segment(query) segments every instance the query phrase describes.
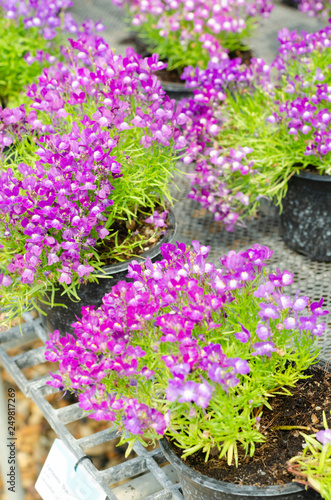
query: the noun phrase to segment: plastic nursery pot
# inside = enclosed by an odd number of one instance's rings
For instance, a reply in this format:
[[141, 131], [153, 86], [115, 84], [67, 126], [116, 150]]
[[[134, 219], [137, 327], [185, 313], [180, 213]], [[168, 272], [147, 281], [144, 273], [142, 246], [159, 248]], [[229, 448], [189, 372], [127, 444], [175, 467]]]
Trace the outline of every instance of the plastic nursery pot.
[[[283, 485], [261, 486], [241, 485], [220, 481], [199, 473], [188, 466], [178, 457], [166, 439], [162, 438], [159, 442], [162, 451], [165, 457], [176, 470], [178, 474], [185, 500], [286, 500], [321, 500], [322, 498], [320, 494], [311, 488], [305, 489], [305, 486], [295, 482], [291, 482]], [[322, 358], [318, 363], [310, 367], [310, 371], [317, 369], [331, 373], [331, 368]]]
[[297, 8], [298, 8], [298, 0], [282, 0], [282, 4], [290, 7]]
[[98, 278], [99, 283], [88, 283], [79, 287], [78, 294], [80, 301], [76, 302], [71, 301], [67, 295], [61, 296], [61, 289], [55, 293], [54, 303], [64, 304], [67, 307], [59, 306], [51, 307], [41, 303], [38, 304], [46, 314], [46, 323], [47, 331], [53, 331], [56, 329], [60, 330], [61, 336], [67, 333], [73, 333], [72, 323], [76, 321], [76, 317], [81, 317], [81, 307], [90, 305], [101, 306], [103, 296], [111, 291], [112, 287], [120, 281], [134, 281], [131, 279], [127, 278], [128, 266], [133, 259], [142, 262], [148, 257], [154, 262], [162, 258], [160, 250], [161, 245], [165, 243], [170, 243], [174, 239], [177, 225], [174, 214], [171, 210], [168, 215], [168, 225], [166, 233], [162, 237], [156, 245], [147, 251], [143, 252], [140, 256], [129, 259], [122, 263], [105, 266], [102, 268], [105, 273], [105, 278]]
[[262, 500], [322, 500], [320, 494], [311, 489], [305, 490], [304, 486], [294, 482], [283, 485], [267, 486], [262, 487], [246, 485], [238, 485], [217, 480], [202, 474], [185, 465], [175, 453], [172, 449], [167, 440], [164, 438], [159, 441], [160, 447], [165, 457], [176, 470], [178, 474], [185, 500], [251, 500], [255, 499]]
[[312, 260], [331, 263], [331, 176], [327, 175], [320, 175], [304, 171], [297, 175], [293, 176], [290, 180], [288, 186], [288, 191], [283, 201], [283, 211], [281, 215], [281, 236], [288, 247], [308, 257]]
[[170, 99], [174, 99], [178, 101], [184, 98], [189, 98], [193, 97], [193, 93], [192, 89], [190, 89], [186, 88], [184, 83], [168, 82], [162, 80], [162, 77], [161, 79], [161, 84], [163, 89], [166, 93]]

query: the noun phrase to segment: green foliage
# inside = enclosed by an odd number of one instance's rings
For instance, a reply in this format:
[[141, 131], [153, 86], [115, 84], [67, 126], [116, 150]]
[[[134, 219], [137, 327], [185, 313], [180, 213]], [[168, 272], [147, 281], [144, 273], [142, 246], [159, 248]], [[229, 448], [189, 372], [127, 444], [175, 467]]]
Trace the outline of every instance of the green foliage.
[[[248, 87], [239, 88], [235, 91], [228, 90], [225, 105], [219, 107], [223, 114], [224, 124], [218, 136], [219, 145], [226, 151], [232, 148], [236, 149], [244, 146], [254, 150], [248, 155], [248, 159], [254, 162], [254, 173], [247, 175], [242, 175], [238, 172], [225, 173], [226, 182], [234, 194], [240, 192], [249, 195], [250, 201], [247, 213], [250, 215], [255, 213], [262, 197], [266, 197], [272, 200], [276, 205], [281, 207], [283, 198], [286, 194], [289, 180], [292, 176], [309, 167], [321, 174], [331, 175], [331, 151], [324, 155], [313, 154], [305, 155], [306, 147], [314, 143], [316, 130], [312, 125], [310, 132], [304, 134], [300, 131], [295, 135], [289, 134], [289, 118], [273, 124], [268, 121], [268, 117], [274, 114], [279, 114], [280, 107], [298, 98], [306, 98], [310, 101], [316, 91], [316, 76], [320, 70], [323, 78], [317, 82], [321, 85], [331, 85], [331, 76], [328, 68], [330, 60], [329, 50], [322, 51], [314, 50], [306, 57], [304, 65], [301, 59], [294, 58], [286, 61], [286, 72], [279, 77], [273, 69], [271, 75], [271, 86], [264, 88], [258, 84]], [[318, 109], [331, 113], [331, 101], [323, 100]]]
[[[0, 12], [0, 105], [4, 107], [17, 99], [19, 93], [41, 73], [42, 65], [37, 60], [30, 65], [25, 61], [24, 57], [28, 52], [35, 58], [37, 51], [44, 51], [48, 52], [50, 46], [50, 42], [44, 39], [38, 28], [34, 28], [26, 29], [22, 21], [18, 22], [15, 20], [5, 18], [1, 16], [1, 9]], [[56, 39], [51, 41], [53, 47], [52, 54], [58, 42]], [[47, 65], [46, 61], [43, 61], [43, 65]], [[57, 47], [56, 52], [60, 51]]]
[[[176, 31], [170, 31], [167, 36], [162, 36], [159, 29], [156, 25], [155, 16], [149, 14], [148, 20], [139, 26], [131, 25], [131, 29], [135, 31], [142, 42], [150, 53], [157, 53], [160, 59], [168, 62], [167, 70], [177, 69], [181, 71], [188, 66], [206, 68], [211, 57], [210, 53], [199, 40], [201, 34], [192, 31], [192, 23], [183, 20], [181, 29]], [[251, 34], [253, 30], [253, 21], [248, 19], [245, 28], [239, 33], [235, 33], [222, 31], [216, 36], [217, 40], [223, 48], [228, 49], [230, 53], [247, 50], [248, 48], [245, 41]], [[186, 40], [181, 37], [182, 31], [187, 31], [191, 36]]]
[[[1, 311], [6, 313], [6, 321], [10, 321], [16, 315], [33, 308], [39, 309], [37, 301], [48, 295], [52, 306], [54, 291], [59, 289], [70, 296], [73, 301], [78, 301], [79, 287], [88, 281], [95, 282], [105, 277], [102, 266], [139, 255], [144, 249], [152, 247], [165, 230], [151, 226], [141, 231], [141, 221], [152, 215], [154, 211], [172, 204], [172, 198], [169, 191], [169, 184], [175, 171], [178, 158], [174, 152], [174, 138], [169, 139], [169, 146], [164, 146], [155, 142], [147, 149], [140, 144], [142, 137], [151, 133], [148, 127], [131, 127], [120, 133], [113, 127], [105, 128], [103, 134], [110, 138], [115, 137], [116, 146], [112, 147], [111, 155], [121, 166], [121, 176], [112, 175], [110, 169], [106, 173], [103, 167], [93, 167], [96, 187], [89, 190], [89, 201], [76, 202], [76, 208], [80, 215], [87, 218], [90, 214], [85, 206], [100, 199], [95, 196], [95, 191], [101, 190], [105, 176], [111, 180], [112, 189], [108, 196], [114, 203], [103, 211], [102, 215], [107, 220], [99, 222], [109, 231], [108, 237], [100, 238], [94, 226], [89, 236], [96, 241], [95, 245], [87, 245], [80, 247], [79, 259], [82, 264], [92, 266], [95, 271], [83, 279], [75, 273], [70, 284], [60, 283], [61, 267], [58, 263], [49, 264], [46, 250], [41, 252], [33, 284], [22, 283], [17, 275], [9, 287], [1, 287], [2, 300]], [[26, 177], [18, 168], [19, 163], [23, 163], [34, 168], [34, 177], [38, 182], [40, 171], [44, 171], [42, 176], [46, 181], [49, 170], [55, 165], [44, 161], [38, 172], [38, 143], [40, 132], [28, 130], [17, 135], [12, 145], [0, 162], [2, 171], [10, 170], [19, 183]], [[70, 96], [65, 95], [64, 106], [67, 113], [65, 118], [54, 118], [51, 113], [38, 110], [37, 117], [46, 126], [55, 126], [56, 133], [65, 135], [72, 133], [74, 126], [82, 132], [86, 127], [86, 122], [82, 123], [83, 117], [92, 120], [100, 104], [92, 92], [84, 102], [78, 105], [69, 104]], [[2, 222], [0, 232], [0, 273], [7, 274], [8, 265], [19, 256], [25, 256], [27, 241], [29, 237], [16, 219], [12, 219], [7, 215], [7, 219]], [[20, 186], [20, 195], [25, 199], [31, 196], [37, 206], [43, 195], [36, 190]], [[50, 228], [47, 235], [54, 237], [60, 248], [63, 241], [63, 231]], [[130, 120], [135, 116], [135, 97], [128, 106]], [[26, 115], [32, 110], [25, 95]], [[54, 143], [46, 145], [46, 149], [52, 149]], [[76, 155], [84, 162], [84, 154]], [[20, 218], [32, 216], [25, 212]], [[109, 148], [105, 147], [105, 154], [109, 154]], [[118, 100], [125, 100], [125, 96], [120, 96]], [[64, 230], [71, 227], [70, 222]], [[68, 203], [72, 202], [68, 195]]]
[[[303, 453], [289, 460], [288, 470], [295, 475], [298, 482], [310, 486], [320, 493], [321, 497], [325, 500], [331, 500], [331, 443], [329, 442], [323, 445], [315, 438], [316, 434], [308, 435], [301, 433], [300, 434], [304, 437], [306, 446], [304, 448]], [[328, 428], [324, 411], [323, 413], [324, 429]]]
[[[302, 372], [317, 361], [318, 351], [313, 336], [306, 331], [293, 331], [290, 335], [288, 329], [276, 329], [276, 324], [281, 323], [287, 314], [286, 309], [278, 320], [270, 320], [273, 341], [278, 350], [269, 357], [252, 355], [252, 344], [259, 340], [255, 330], [260, 319], [258, 315], [260, 299], [252, 295], [260, 280], [256, 279], [245, 287], [233, 291], [234, 301], [223, 304], [223, 308], [212, 314], [216, 327], [211, 329], [206, 322], [201, 322], [193, 328], [192, 337], [197, 340], [200, 349], [211, 344], [221, 344], [222, 352], [229, 358], [238, 358], [247, 360], [251, 371], [246, 375], [237, 375], [241, 382], [234, 387], [229, 386], [226, 392], [220, 384], [214, 384], [214, 392], [207, 409], [202, 408], [189, 402], [169, 401], [165, 396], [168, 382], [172, 377], [170, 369], [165, 366], [161, 356], [180, 355], [176, 342], [159, 342], [163, 332], [157, 327], [148, 326], [134, 334], [130, 344], [140, 347], [145, 354], [139, 361], [135, 378], [138, 384], [130, 384], [130, 377], [117, 376], [114, 372], [102, 381], [111, 394], [116, 386], [116, 393], [129, 398], [135, 398], [165, 415], [171, 416], [171, 423], [166, 432], [167, 436], [174, 440], [177, 446], [183, 449], [183, 458], [201, 450], [205, 455], [206, 462], [212, 453], [227, 459], [228, 464], [238, 463], [238, 447], [243, 448], [246, 454], [253, 457], [256, 443], [264, 442], [265, 438], [259, 429], [258, 417], [262, 415], [264, 406], [272, 407], [272, 396], [279, 393], [291, 395], [290, 391], [285, 390], [283, 386], [294, 387], [299, 379], [308, 378]], [[250, 342], [242, 343], [234, 335], [240, 328], [241, 323], [253, 334]], [[139, 440], [143, 445], [147, 445], [140, 436], [123, 433], [120, 444]], [[208, 375], [191, 369], [190, 380], [200, 383]], [[145, 366], [154, 371], [154, 376], [148, 380], [139, 372]], [[152, 429], [149, 434], [144, 433], [144, 437], [156, 441], [160, 437]], [[210, 289], [201, 276], [196, 275], [199, 285], [204, 287], [206, 294]], [[191, 303], [184, 295], [180, 309]], [[164, 314], [171, 311], [171, 307], [162, 309]]]

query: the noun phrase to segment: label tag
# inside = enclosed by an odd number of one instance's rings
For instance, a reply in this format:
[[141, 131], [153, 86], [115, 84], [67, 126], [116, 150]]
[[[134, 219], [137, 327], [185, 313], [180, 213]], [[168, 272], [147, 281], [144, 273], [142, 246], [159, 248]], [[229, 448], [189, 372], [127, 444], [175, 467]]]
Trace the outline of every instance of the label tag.
[[55, 439], [47, 458], [35, 485], [36, 490], [44, 500], [106, 500], [107, 496], [95, 479], [91, 475], [87, 473], [86, 469], [79, 463], [76, 469], [77, 459], [73, 454], [60, 439]]

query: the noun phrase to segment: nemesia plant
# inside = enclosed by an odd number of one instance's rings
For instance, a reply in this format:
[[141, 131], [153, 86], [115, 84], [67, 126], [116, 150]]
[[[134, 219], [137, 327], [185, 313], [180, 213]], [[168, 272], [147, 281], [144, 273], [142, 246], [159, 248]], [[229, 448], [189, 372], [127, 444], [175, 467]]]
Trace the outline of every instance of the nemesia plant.
[[287, 184], [292, 175], [308, 167], [315, 169], [320, 173], [330, 174], [331, 146], [331, 101], [330, 94], [331, 84], [329, 67], [331, 40], [331, 27], [327, 27], [315, 33], [291, 33], [286, 29], [281, 31], [278, 38], [280, 42], [279, 55], [270, 66], [260, 59], [253, 60], [250, 68], [243, 66], [240, 59], [209, 64], [206, 70], [187, 68], [184, 73], [189, 87], [193, 88], [194, 98], [186, 102], [188, 119], [185, 133], [189, 144], [183, 161], [188, 164], [195, 160], [195, 171], [191, 173], [192, 187], [189, 196], [199, 202], [213, 213], [216, 220], [221, 220], [229, 230], [245, 216], [255, 212], [262, 197], [269, 197], [279, 205], [287, 190]]
[[189, 65], [206, 67], [209, 60], [219, 61], [226, 56], [227, 51], [233, 52], [240, 50], [247, 49], [245, 41], [253, 31], [259, 17], [268, 17], [273, 8], [273, 0], [225, 0], [221, 2], [213, 0], [147, 0], [142, 2], [137, 0], [112, 0], [114, 4], [125, 7], [132, 27], [138, 34], [150, 51], [158, 53], [162, 60], [167, 60], [169, 69], [181, 69]]
[[331, 11], [331, 0], [298, 0], [298, 4], [299, 10], [306, 13], [311, 17], [317, 16], [322, 18], [326, 18], [330, 15]]
[[182, 243], [161, 245], [163, 260], [152, 264], [148, 259], [144, 266], [132, 261], [128, 275], [134, 283], [120, 282], [104, 297], [102, 306], [95, 310], [94, 306], [82, 308], [82, 318], [73, 324], [75, 334], [60, 338], [58, 330], [53, 332], [47, 342], [46, 359], [53, 362], [59, 361], [59, 373], [53, 374], [49, 385], [77, 394], [81, 406], [91, 418], [111, 421], [123, 431], [120, 443], [129, 442], [128, 454], [136, 439], [146, 446], [145, 438], [154, 442], [164, 435], [174, 440], [185, 457], [202, 449], [207, 459], [212, 451], [227, 457], [229, 464], [238, 462], [238, 448], [253, 456], [256, 444], [266, 440], [258, 428], [264, 405], [270, 407], [269, 396], [276, 392], [291, 395], [287, 388], [306, 376], [303, 371], [314, 363], [319, 351], [314, 341], [325, 330], [325, 323], [318, 318], [328, 313], [322, 309], [323, 299], [314, 303], [298, 292], [292, 298], [285, 289], [293, 283], [293, 274], [287, 270], [271, 273], [266, 271], [266, 262], [273, 254], [269, 248], [256, 244], [244, 252], [231, 251], [220, 259], [218, 267], [207, 261], [209, 248], [193, 241], [191, 250]]
[[331, 500], [331, 431], [328, 427], [324, 411], [323, 413], [324, 430], [319, 431], [313, 435], [308, 435], [301, 433], [305, 440], [305, 445], [303, 453], [289, 460], [288, 470], [295, 475], [296, 481], [302, 484], [310, 486], [316, 490], [324, 500]]
[[[84, 34], [76, 41], [70, 40], [67, 65], [60, 63], [43, 71], [38, 84], [33, 84], [27, 94], [31, 100], [30, 107], [8, 108], [1, 111], [0, 145], [10, 147], [12, 152], [4, 154], [0, 176], [0, 224], [2, 303], [7, 317], [30, 307], [38, 307], [36, 303], [47, 291], [53, 298], [55, 289], [59, 287], [77, 301], [77, 288], [88, 281], [95, 281], [98, 273], [102, 275], [102, 265], [124, 260], [139, 253], [164, 232], [165, 216], [166, 202], [172, 203], [167, 185], [175, 169], [176, 153], [185, 143], [178, 126], [185, 122], [185, 116], [175, 102], [166, 97], [154, 73], [160, 66], [157, 55], [143, 59], [129, 48], [125, 57], [115, 55], [101, 37]], [[143, 219], [157, 228], [140, 234]]]
[[[53, 63], [60, 55], [60, 44], [65, 40], [64, 31], [71, 34], [78, 33], [80, 28], [66, 9], [73, 5], [72, 0], [0, 0], [0, 65], [1, 69], [0, 88], [0, 105], [4, 107], [11, 97], [12, 101], [24, 87], [32, 82], [35, 77], [41, 73], [42, 67]], [[100, 22], [99, 27], [102, 27]]]
[[[270, 67], [261, 59], [253, 58], [249, 66], [243, 65], [240, 58], [232, 60], [228, 58], [218, 64], [210, 62], [206, 70], [190, 67], [186, 68], [183, 75], [186, 80], [186, 85], [193, 89], [194, 98], [186, 100], [185, 107], [187, 118], [184, 134], [189, 143], [182, 161], [187, 165], [194, 164], [196, 170], [190, 171], [191, 189], [188, 196], [197, 201], [205, 208], [212, 212], [215, 220], [223, 223], [226, 230], [232, 231], [235, 225], [241, 222], [245, 215], [249, 214], [254, 210], [251, 208], [253, 196], [251, 191], [247, 187], [256, 171], [255, 164], [251, 158], [252, 148], [246, 145], [241, 138], [241, 132], [232, 127], [230, 115], [232, 110], [231, 106], [235, 99], [251, 95], [255, 96], [259, 89], [265, 89], [266, 94], [271, 86], [270, 79]], [[237, 141], [225, 141], [225, 134], [232, 131], [236, 134]], [[241, 115], [237, 116], [239, 122]]]

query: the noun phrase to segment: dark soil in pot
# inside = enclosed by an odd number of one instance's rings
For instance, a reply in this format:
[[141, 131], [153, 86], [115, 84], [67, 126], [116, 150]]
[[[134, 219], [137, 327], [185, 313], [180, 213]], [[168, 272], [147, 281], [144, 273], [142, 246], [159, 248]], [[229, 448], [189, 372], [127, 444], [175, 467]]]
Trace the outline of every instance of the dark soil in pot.
[[248, 49], [246, 50], [237, 50], [229, 53], [229, 57], [230, 59], [234, 59], [239, 57], [242, 59], [242, 63], [246, 65], [247, 66], [249, 66], [250, 63], [252, 58], [254, 57], [252, 50]]
[[160, 247], [164, 243], [169, 243], [174, 239], [176, 228], [176, 222], [173, 212], [169, 212], [167, 219], [167, 230], [155, 244], [148, 249], [145, 248], [139, 256], [132, 257], [124, 262], [113, 264], [111, 260], [107, 265], [102, 268], [105, 273], [105, 278], [98, 278], [99, 283], [91, 282], [81, 285], [78, 291], [80, 302], [74, 302], [66, 295], [61, 296], [62, 290], [58, 290], [55, 294], [54, 303], [63, 304], [67, 307], [59, 306], [51, 307], [44, 304], [39, 304], [43, 311], [47, 314], [46, 319], [46, 323], [47, 331], [60, 330], [61, 334], [69, 333], [73, 333], [73, 329], [70, 325], [76, 321], [76, 317], [81, 317], [81, 307], [91, 305], [98, 307], [101, 305], [103, 296], [111, 291], [112, 287], [120, 281], [133, 281], [127, 277], [128, 266], [131, 261], [135, 260], [143, 262], [148, 257], [154, 262], [161, 259]]
[[308, 257], [312, 260], [324, 262], [331, 262], [331, 176], [325, 175], [320, 175], [313, 171], [303, 171], [298, 175], [293, 176], [288, 183], [288, 190], [282, 204], [283, 208], [281, 216], [281, 236], [288, 247]]
[[[217, 453], [206, 462], [204, 454], [200, 452], [186, 458], [183, 464], [204, 475], [200, 477], [212, 478], [212, 482], [217, 482], [221, 485], [227, 485], [226, 496], [205, 496], [201, 493], [198, 497], [190, 493], [184, 498], [202, 500], [207, 499], [258, 498], [305, 499], [310, 500], [321, 499], [320, 495], [310, 488], [306, 492], [303, 486], [293, 482], [293, 476], [287, 470], [287, 461], [302, 451], [303, 439], [300, 434], [300, 429], [282, 430], [277, 428], [285, 426], [306, 427], [303, 431], [308, 435], [324, 428], [322, 418], [323, 410], [327, 417], [328, 425], [331, 426], [331, 374], [319, 366], [310, 368], [305, 374], [312, 375], [309, 379], [300, 380], [294, 388], [288, 387], [293, 396], [276, 396], [269, 400], [273, 410], [265, 408], [260, 422], [260, 428], [266, 439], [265, 443], [256, 445], [256, 451], [253, 457], [245, 457], [244, 453], [239, 454], [239, 467], [228, 466], [225, 459], [219, 460]], [[180, 458], [181, 450], [170, 443], [172, 451]], [[294, 495], [295, 489], [299, 496]]]

